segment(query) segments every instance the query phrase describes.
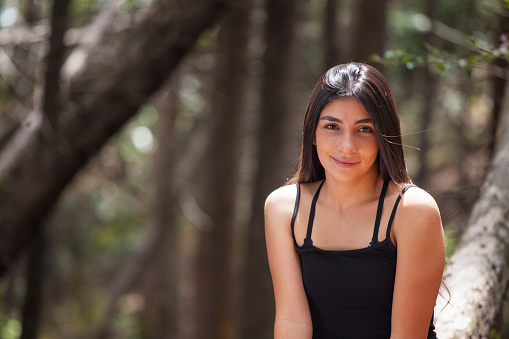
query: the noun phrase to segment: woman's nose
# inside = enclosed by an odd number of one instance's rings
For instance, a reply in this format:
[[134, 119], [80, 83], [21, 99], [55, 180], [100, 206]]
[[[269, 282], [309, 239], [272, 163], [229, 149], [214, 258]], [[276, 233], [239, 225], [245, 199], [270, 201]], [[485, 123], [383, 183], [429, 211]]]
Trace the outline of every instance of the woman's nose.
[[344, 153], [349, 154], [353, 153], [356, 151], [356, 147], [355, 143], [353, 139], [350, 135], [345, 135], [339, 141], [337, 146], [338, 150]]

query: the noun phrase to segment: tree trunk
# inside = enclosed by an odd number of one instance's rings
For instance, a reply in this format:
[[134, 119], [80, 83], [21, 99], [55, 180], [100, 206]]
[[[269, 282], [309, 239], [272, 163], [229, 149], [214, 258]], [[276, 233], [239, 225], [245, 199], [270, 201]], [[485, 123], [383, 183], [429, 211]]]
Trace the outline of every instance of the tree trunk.
[[509, 179], [509, 143], [506, 143], [498, 152], [493, 162], [491, 170], [483, 185], [480, 198], [476, 203], [466, 229], [457, 245], [454, 253], [447, 265], [444, 275], [444, 279], [451, 292], [450, 304], [438, 314], [437, 329], [438, 337], [442, 339], [465, 338], [489, 338], [496, 321], [507, 289], [509, 278], [509, 227]]
[[[423, 69], [422, 77], [417, 77], [420, 84], [418, 92], [422, 93], [424, 100], [423, 108], [421, 114], [421, 118], [419, 130], [421, 130], [418, 147], [420, 150], [420, 165], [414, 181], [420, 186], [424, 188], [427, 187], [430, 172], [427, 165], [427, 157], [430, 150], [430, 141], [429, 132], [432, 120], [434, 99], [436, 96], [435, 91], [436, 85], [436, 81], [431, 72], [432, 65], [428, 64]], [[428, 0], [426, 13], [429, 18], [433, 20], [434, 19], [435, 5], [435, 0]], [[432, 30], [424, 36], [424, 44], [433, 45], [433, 40]]]
[[[44, 88], [43, 112], [47, 119], [47, 126], [53, 129], [56, 127], [56, 119], [60, 114], [59, 95], [60, 91], [59, 78], [59, 73], [62, 66], [65, 53], [64, 39], [64, 35], [67, 30], [68, 22], [68, 12], [69, 0], [55, 0], [52, 7], [51, 26], [51, 34], [49, 40], [50, 49], [47, 58], [47, 65]], [[45, 277], [45, 262], [47, 242], [46, 239], [46, 229], [42, 226], [33, 238], [33, 244], [30, 250], [27, 271], [27, 283], [25, 301], [22, 314], [23, 321], [20, 339], [36, 339], [38, 335], [39, 327], [41, 320], [43, 285]]]
[[44, 92], [44, 96], [42, 106], [42, 110], [52, 131], [47, 132], [52, 134], [57, 128], [57, 120], [60, 115], [62, 103], [60, 96], [60, 71], [64, 61], [66, 49], [64, 42], [64, 36], [67, 30], [68, 24], [68, 9], [70, 0], [54, 0], [52, 9], [51, 26], [51, 33], [49, 37], [50, 50], [46, 58], [46, 66]]
[[245, 91], [247, 83], [247, 46], [249, 38], [251, 1], [234, 2], [222, 21], [218, 39], [219, 56], [215, 76], [215, 86], [212, 101], [212, 113], [210, 117], [210, 136], [207, 153], [203, 163], [204, 175], [204, 185], [201, 206], [212, 222], [206, 227], [201, 227], [200, 240], [197, 257], [196, 278], [197, 295], [196, 300], [197, 327], [196, 339], [222, 339], [231, 337], [233, 328], [231, 321], [231, 298], [232, 282], [231, 257], [236, 188], [239, 168], [241, 126], [245, 103]]
[[339, 51], [338, 22], [337, 17], [338, 5], [337, 7], [338, 0], [327, 0], [326, 5], [324, 8], [325, 12], [324, 32], [325, 58], [325, 68], [328, 69], [334, 66], [339, 63]]
[[[158, 107], [160, 112], [159, 116], [157, 137], [158, 143], [158, 149], [154, 157], [153, 184], [155, 193], [152, 205], [153, 226], [159, 230], [160, 239], [154, 260], [151, 264], [149, 273], [144, 285], [145, 305], [142, 317], [142, 328], [143, 338], [156, 338], [165, 339], [176, 338], [177, 322], [177, 309], [178, 305], [177, 298], [177, 239], [178, 233], [175, 226], [175, 209], [177, 201], [176, 193], [173, 188], [176, 159], [176, 148], [174, 124], [178, 105], [175, 86], [170, 86], [168, 95]], [[174, 79], [171, 84], [177, 84]]]
[[258, 150], [256, 156], [258, 166], [254, 181], [253, 196], [247, 240], [243, 278], [244, 278], [242, 298], [241, 321], [241, 329], [240, 338], [247, 339], [272, 338], [275, 313], [273, 292], [265, 244], [263, 208], [266, 197], [273, 190], [284, 184], [290, 175], [288, 159], [286, 155], [287, 147], [287, 127], [291, 112], [294, 92], [295, 56], [295, 50], [296, 42], [295, 29], [297, 21], [299, 1], [291, 0], [267, 0], [267, 18], [265, 36], [267, 45], [264, 57], [265, 70], [262, 87], [262, 105], [260, 115], [260, 123], [258, 133]]
[[[136, 31], [132, 33], [132, 38], [127, 41], [125, 50], [133, 51], [126, 54], [118, 67], [110, 66], [119, 72], [110, 78], [96, 78], [86, 87], [94, 91], [81, 94], [59, 126], [52, 138], [55, 142], [50, 144], [39, 131], [35, 132], [23, 149], [12, 155], [15, 160], [1, 173], [0, 218], [0, 277], [8, 270], [12, 263], [42, 224], [62, 191], [93, 154], [137, 112], [140, 106], [148, 101], [148, 97], [158, 89], [184, 56], [190, 51], [201, 32], [215, 21], [224, 4], [222, 0], [202, 0], [186, 1], [177, 6], [172, 1], [156, 0], [151, 5], [149, 12]], [[22, 126], [21, 130], [29, 130], [30, 126]], [[113, 60], [114, 64], [119, 64], [119, 60]]]
[[47, 241], [43, 229], [34, 240], [35, 243], [32, 245], [28, 260], [27, 275], [27, 284], [24, 304], [22, 314], [22, 331], [19, 339], [36, 339], [38, 336], [39, 328], [41, 321], [41, 315], [43, 300], [42, 301], [43, 291], [43, 286], [45, 278], [45, 264]]
[[345, 61], [368, 62], [371, 55], [375, 54], [382, 55], [384, 51], [384, 46], [387, 39], [387, 14], [388, 0], [357, 0], [352, 2], [351, 15], [349, 50]]

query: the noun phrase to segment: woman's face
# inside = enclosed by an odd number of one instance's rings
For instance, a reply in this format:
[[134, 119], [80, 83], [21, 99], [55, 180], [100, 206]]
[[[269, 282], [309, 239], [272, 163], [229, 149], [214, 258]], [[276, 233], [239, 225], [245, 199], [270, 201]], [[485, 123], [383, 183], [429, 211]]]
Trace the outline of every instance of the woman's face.
[[332, 101], [324, 107], [320, 114], [317, 126], [315, 139], [318, 157], [325, 170], [326, 177], [335, 179], [339, 181], [354, 181], [377, 175], [378, 171], [376, 161], [379, 149], [379, 145], [370, 116], [361, 103], [356, 98], [340, 98]]

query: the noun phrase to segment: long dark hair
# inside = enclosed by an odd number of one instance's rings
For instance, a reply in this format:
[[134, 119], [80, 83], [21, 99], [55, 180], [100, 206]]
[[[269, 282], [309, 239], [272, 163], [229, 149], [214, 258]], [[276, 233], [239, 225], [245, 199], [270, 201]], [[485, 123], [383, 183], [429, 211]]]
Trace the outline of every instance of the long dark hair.
[[396, 183], [407, 183], [411, 181], [407, 173], [401, 136], [400, 123], [392, 93], [387, 82], [381, 73], [373, 67], [366, 64], [352, 62], [335, 66], [330, 69], [320, 78], [315, 87], [309, 101], [304, 121], [302, 147], [298, 170], [289, 183], [307, 183], [325, 179], [324, 169], [320, 162], [314, 144], [317, 124], [322, 109], [331, 101], [340, 98], [355, 98], [362, 104], [368, 113], [374, 126], [376, 136], [379, 144], [378, 165], [379, 172], [384, 180], [391, 179]]

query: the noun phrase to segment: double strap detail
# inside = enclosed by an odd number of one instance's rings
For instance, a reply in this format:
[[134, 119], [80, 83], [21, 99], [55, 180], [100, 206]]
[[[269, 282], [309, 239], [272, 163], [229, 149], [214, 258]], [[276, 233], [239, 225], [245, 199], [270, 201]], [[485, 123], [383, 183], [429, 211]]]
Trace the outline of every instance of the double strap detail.
[[[381, 220], [384, 202], [390, 180], [385, 180], [382, 189], [378, 202], [376, 217], [375, 222], [372, 239], [369, 245], [371, 246], [379, 243], [378, 238], [379, 229]], [[313, 242], [311, 238], [314, 219], [315, 215], [316, 205], [320, 192], [325, 181], [325, 179], [319, 186], [313, 197], [311, 205], [306, 236], [303, 247], [313, 246]], [[407, 184], [398, 196], [391, 213], [386, 233], [386, 237], [390, 237], [390, 231], [392, 223], [396, 213], [396, 211], [402, 196], [410, 187], [416, 186], [412, 184]], [[293, 232], [293, 226], [295, 219], [296, 211], [298, 207], [300, 192], [300, 185], [297, 184], [297, 195], [296, 204], [292, 218], [292, 234]]]
[[312, 200], [311, 206], [308, 223], [306, 238], [304, 240], [304, 246], [311, 246], [313, 243], [311, 237], [312, 230], [314, 219], [317, 200], [322, 187], [325, 181], [324, 179], [321, 184], [319, 186]]
[[382, 189], [379, 199], [378, 204], [376, 216], [374, 229], [373, 233], [372, 240], [370, 243], [370, 246], [374, 245], [378, 243], [378, 237], [379, 229], [382, 213], [385, 198], [389, 182], [389, 180], [385, 180]]

